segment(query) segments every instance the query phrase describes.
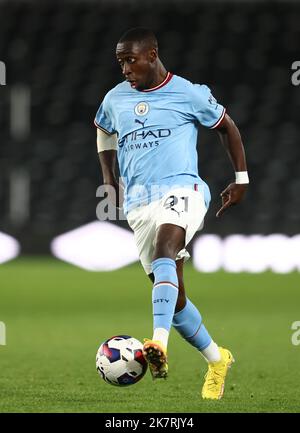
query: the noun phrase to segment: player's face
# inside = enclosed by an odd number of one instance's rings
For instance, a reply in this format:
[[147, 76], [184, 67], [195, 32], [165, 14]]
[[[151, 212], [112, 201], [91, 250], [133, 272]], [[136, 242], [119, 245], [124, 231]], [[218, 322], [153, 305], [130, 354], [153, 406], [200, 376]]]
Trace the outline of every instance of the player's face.
[[138, 90], [141, 90], [152, 87], [153, 77], [154, 79], [155, 61], [157, 57], [157, 53], [155, 49], [150, 49], [145, 47], [141, 44], [133, 42], [123, 42], [117, 44], [116, 53], [117, 59], [120, 65], [123, 74], [132, 87]]

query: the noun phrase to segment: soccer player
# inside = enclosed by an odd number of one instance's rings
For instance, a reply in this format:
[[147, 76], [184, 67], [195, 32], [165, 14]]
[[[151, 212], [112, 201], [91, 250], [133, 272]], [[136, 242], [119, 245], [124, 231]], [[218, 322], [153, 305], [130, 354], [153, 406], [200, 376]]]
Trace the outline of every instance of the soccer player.
[[217, 102], [206, 85], [195, 84], [166, 70], [159, 57], [157, 40], [151, 29], [135, 28], [127, 31], [117, 43], [116, 56], [125, 79], [107, 93], [96, 114], [97, 144], [104, 182], [108, 189], [112, 187], [120, 194], [121, 188], [116, 178], [115, 169], [117, 155], [120, 173], [125, 188], [123, 208], [129, 224], [133, 230], [142, 266], [153, 283], [152, 299], [153, 307], [153, 339], [145, 339], [143, 351], [153, 378], [166, 378], [168, 371], [167, 348], [169, 333], [172, 325], [186, 341], [199, 350], [208, 363], [208, 370], [202, 390], [202, 397], [208, 399], [219, 399], [223, 396], [226, 373], [234, 360], [230, 351], [217, 345], [213, 340], [204, 325], [199, 310], [186, 295], [183, 279], [183, 263], [189, 256], [185, 248], [197, 231], [201, 229], [210, 201], [209, 186], [199, 177], [196, 147], [199, 124], [217, 131], [235, 170], [235, 180], [221, 193], [222, 205], [217, 214], [217, 218], [231, 206], [241, 201], [247, 188], [248, 178], [244, 149], [238, 129], [221, 104]]

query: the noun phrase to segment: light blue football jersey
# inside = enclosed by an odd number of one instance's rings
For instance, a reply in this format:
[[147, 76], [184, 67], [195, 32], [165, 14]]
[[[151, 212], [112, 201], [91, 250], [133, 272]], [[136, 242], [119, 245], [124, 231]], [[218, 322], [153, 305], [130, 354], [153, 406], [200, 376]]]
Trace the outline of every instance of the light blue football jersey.
[[175, 187], [187, 187], [202, 190], [208, 207], [210, 200], [210, 192], [208, 186], [200, 177], [198, 173], [198, 157], [196, 148], [199, 123], [209, 128], [214, 128], [219, 125], [225, 114], [225, 110], [212, 95], [210, 89], [205, 85], [194, 84], [184, 78], [168, 73], [166, 79], [158, 87], [141, 91], [136, 90], [126, 81], [119, 84], [107, 93], [96, 114], [95, 125], [109, 134], [118, 134], [118, 149], [117, 153], [120, 173], [123, 180], [125, 189], [124, 200], [124, 214], [136, 207], [161, 198], [163, 194]]

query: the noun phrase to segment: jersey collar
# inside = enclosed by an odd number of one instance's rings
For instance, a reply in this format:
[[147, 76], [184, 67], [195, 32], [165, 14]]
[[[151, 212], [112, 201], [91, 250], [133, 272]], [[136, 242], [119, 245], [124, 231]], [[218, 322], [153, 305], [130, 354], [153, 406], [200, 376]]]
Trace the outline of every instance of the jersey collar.
[[168, 72], [165, 79], [158, 85], [152, 88], [142, 90], [141, 92], [149, 92], [157, 90], [164, 86], [170, 81], [173, 76], [173, 74], [169, 72]]

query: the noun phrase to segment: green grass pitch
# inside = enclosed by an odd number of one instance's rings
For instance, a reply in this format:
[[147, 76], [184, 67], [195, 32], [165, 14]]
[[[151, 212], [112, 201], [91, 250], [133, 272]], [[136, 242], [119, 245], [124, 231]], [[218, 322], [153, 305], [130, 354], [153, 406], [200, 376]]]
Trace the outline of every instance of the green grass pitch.
[[200, 310], [207, 328], [217, 343], [229, 348], [233, 353], [236, 361], [227, 378], [224, 397], [221, 401], [203, 401], [200, 395], [206, 365], [201, 355], [172, 331], [169, 342], [169, 362], [170, 374], [168, 380], [153, 382], [149, 373], [136, 385], [125, 388], [114, 387], [104, 382], [95, 371], [95, 354], [100, 343], [112, 335], [129, 334], [141, 340], [152, 335], [151, 285], [138, 263], [115, 272], [99, 273], [87, 272], [50, 258], [19, 258], [0, 267], [0, 320], [6, 324], [7, 346], [0, 346], [0, 412], [179, 412], [300, 412], [300, 347], [292, 344], [292, 322], [300, 320], [300, 273], [284, 275], [266, 273], [257, 275], [224, 273], [202, 274], [195, 271], [190, 264], [186, 266], [185, 279], [187, 293]]

